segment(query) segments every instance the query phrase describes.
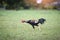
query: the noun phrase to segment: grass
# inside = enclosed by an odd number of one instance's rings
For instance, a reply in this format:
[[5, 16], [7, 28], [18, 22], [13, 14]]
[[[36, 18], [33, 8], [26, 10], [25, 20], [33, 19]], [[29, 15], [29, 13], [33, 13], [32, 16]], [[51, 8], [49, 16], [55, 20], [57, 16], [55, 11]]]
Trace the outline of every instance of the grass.
[[[60, 12], [56, 10], [21, 10], [17, 11], [11, 10], [13, 11], [9, 10], [0, 10], [0, 40], [60, 40], [60, 17], [59, 19], [60, 15]], [[38, 25], [41, 27], [41, 31], [39, 30], [38, 30], [37, 26], [35, 30], [34, 31], [32, 27], [31, 26], [31, 25], [24, 23], [25, 24], [21, 23], [21, 20], [27, 20], [32, 19], [36, 19], [36, 20], [40, 18], [45, 18], [46, 20], [46, 22], [42, 25]]]

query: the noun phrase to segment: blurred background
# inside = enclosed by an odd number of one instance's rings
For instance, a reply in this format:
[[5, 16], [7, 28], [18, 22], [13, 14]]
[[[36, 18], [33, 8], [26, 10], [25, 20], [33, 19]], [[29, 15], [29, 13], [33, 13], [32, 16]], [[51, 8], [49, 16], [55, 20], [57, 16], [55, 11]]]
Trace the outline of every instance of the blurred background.
[[0, 9], [4, 9], [7, 10], [5, 9], [10, 10], [10, 9], [14, 10], [27, 9], [58, 9], [59, 11], [60, 7], [60, 0], [0, 0]]
[[[60, 0], [0, 0], [0, 40], [60, 40]], [[31, 25], [24, 23], [20, 22], [23, 20], [38, 20], [39, 19], [42, 18], [46, 19], [46, 21], [43, 25], [39, 24], [39, 26], [41, 30], [38, 30], [38, 27], [35, 27], [35, 30], [33, 29]]]

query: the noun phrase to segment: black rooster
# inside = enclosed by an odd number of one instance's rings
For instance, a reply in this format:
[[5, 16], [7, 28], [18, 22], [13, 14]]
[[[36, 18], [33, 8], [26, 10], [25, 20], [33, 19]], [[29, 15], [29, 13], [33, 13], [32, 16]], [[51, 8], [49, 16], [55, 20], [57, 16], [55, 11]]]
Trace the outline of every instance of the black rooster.
[[21, 21], [24, 23], [24, 22], [29, 24], [32, 25], [33, 29], [35, 29], [34, 25], [35, 26], [40, 26], [38, 24], [40, 23], [41, 24], [45, 23], [43, 22], [47, 20], [43, 18], [39, 19], [38, 19], [37, 23], [36, 20], [31, 20], [25, 21], [26, 20]]

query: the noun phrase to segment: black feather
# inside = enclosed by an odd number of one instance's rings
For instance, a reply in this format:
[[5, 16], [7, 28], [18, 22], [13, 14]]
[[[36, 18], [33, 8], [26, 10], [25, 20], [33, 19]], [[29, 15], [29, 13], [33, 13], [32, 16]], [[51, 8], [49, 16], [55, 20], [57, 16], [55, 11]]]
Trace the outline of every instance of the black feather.
[[47, 20], [43, 18], [38, 19], [38, 21], [36, 24], [35, 21], [29, 20], [25, 22], [28, 23], [31, 25], [32, 25], [33, 28], [36, 28], [33, 26], [40, 26], [38, 24], [40, 23], [41, 24], [45, 23], [43, 22]]
[[46, 22], [46, 19], [42, 18], [40, 19], [39, 19], [38, 23], [43, 24], [45, 20]]

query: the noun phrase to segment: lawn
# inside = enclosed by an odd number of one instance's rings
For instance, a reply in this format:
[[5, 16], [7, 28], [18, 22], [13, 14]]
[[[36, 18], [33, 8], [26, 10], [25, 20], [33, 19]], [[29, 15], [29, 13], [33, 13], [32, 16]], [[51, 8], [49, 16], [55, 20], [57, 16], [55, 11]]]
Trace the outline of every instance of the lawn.
[[[60, 40], [60, 11], [54, 10], [17, 10], [19, 11], [11, 10], [0, 10], [0, 40]], [[46, 21], [42, 26], [40, 23], [39, 27], [41, 27], [41, 30], [38, 30], [37, 26], [35, 30], [34, 31], [31, 25], [24, 23], [21, 22], [21, 20], [26, 20], [33, 19], [37, 20], [41, 18], [45, 18], [46, 20]]]

